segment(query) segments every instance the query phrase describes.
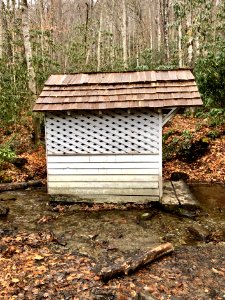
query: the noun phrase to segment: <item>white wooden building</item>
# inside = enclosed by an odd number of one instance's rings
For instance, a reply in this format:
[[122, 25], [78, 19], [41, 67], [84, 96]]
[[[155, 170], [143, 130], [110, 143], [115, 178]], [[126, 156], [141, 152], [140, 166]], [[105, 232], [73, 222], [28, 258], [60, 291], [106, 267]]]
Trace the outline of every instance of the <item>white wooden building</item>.
[[162, 174], [162, 126], [173, 114], [176, 108], [180, 107], [201, 105], [202, 103], [194, 78], [190, 70], [181, 70], [169, 71], [154, 71], [61, 75], [52, 75], [47, 81], [43, 90], [34, 107], [34, 111], [45, 112], [45, 118], [47, 159], [48, 193], [54, 195], [65, 195], [78, 201], [87, 200], [99, 202], [145, 202], [161, 199], [163, 191]]

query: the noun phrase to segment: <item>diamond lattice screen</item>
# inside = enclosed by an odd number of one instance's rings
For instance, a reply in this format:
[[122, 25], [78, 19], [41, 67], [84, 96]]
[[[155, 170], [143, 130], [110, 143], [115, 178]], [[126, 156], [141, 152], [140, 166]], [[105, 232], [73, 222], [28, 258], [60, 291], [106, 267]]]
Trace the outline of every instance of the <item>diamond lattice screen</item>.
[[149, 109], [139, 109], [130, 111], [122, 110], [103, 111], [101, 114], [99, 111], [71, 112], [71, 116], [64, 113], [46, 114], [47, 150], [49, 154], [100, 154], [147, 153], [158, 153], [159, 149], [159, 114], [154, 112]]

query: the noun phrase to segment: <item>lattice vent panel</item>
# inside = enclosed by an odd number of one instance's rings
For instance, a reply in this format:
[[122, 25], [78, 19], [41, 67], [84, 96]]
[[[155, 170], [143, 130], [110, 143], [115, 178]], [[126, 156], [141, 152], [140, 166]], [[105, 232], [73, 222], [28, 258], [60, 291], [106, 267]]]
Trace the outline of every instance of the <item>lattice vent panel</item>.
[[159, 125], [159, 114], [154, 112], [149, 109], [140, 109], [128, 111], [122, 110], [104, 111], [100, 115], [98, 111], [84, 112], [71, 112], [71, 116], [64, 113], [47, 114], [46, 119], [47, 147], [48, 154], [119, 154], [127, 153], [131, 154], [142, 153], [158, 153], [159, 149]]

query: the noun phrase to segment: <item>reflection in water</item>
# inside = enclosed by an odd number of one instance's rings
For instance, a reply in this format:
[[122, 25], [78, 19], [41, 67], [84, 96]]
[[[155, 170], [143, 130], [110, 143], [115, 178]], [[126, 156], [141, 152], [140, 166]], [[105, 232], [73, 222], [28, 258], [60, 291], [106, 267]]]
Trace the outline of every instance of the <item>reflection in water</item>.
[[196, 198], [204, 208], [209, 208], [207, 209], [214, 208], [224, 208], [225, 210], [225, 185], [215, 184], [194, 184], [189, 186], [190, 189]]

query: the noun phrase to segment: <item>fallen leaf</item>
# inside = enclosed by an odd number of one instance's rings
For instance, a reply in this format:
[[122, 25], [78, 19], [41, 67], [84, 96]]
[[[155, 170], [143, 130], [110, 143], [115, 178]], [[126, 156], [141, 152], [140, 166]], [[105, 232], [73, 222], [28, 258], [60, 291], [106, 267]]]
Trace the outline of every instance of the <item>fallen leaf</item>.
[[37, 254], [32, 258], [35, 260], [43, 260], [44, 258], [44, 257], [38, 254]]
[[221, 271], [214, 268], [212, 268], [213, 273], [223, 276], [224, 276], [224, 272]]

